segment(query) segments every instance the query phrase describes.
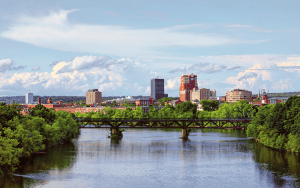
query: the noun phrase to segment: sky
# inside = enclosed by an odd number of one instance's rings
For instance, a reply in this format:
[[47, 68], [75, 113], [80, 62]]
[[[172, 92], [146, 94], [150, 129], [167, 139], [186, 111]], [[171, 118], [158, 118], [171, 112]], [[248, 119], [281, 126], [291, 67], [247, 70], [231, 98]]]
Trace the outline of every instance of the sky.
[[249, 90], [256, 94], [260, 88], [270, 92], [283, 92], [300, 91], [300, 21], [300, 0], [254, 0], [250, 1], [230, 0], [212, 0], [208, 1], [194, 0], [81, 0], [54, 0], [50, 1], [36, 0], [23, 1], [19, 0], [1, 0], [0, 5], [0, 96], [19, 96], [31, 91], [34, 95], [49, 96], [65, 95], [70, 96], [84, 96], [88, 89], [98, 89], [102, 92], [102, 96], [123, 96], [150, 95], [150, 79], [157, 78], [164, 79], [165, 91], [170, 96], [175, 97], [179, 96], [179, 90], [180, 78], [183, 73], [193, 73], [197, 75], [199, 88], [217, 89], [217, 96], [224, 96], [226, 92], [236, 88]]

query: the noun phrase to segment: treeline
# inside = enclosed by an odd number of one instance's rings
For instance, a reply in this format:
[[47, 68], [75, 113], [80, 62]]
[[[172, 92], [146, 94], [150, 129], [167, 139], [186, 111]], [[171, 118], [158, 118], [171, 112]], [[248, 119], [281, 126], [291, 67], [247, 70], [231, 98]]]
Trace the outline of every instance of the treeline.
[[284, 104], [278, 103], [276, 104], [263, 106], [258, 108], [258, 112], [256, 114], [253, 118], [251, 124], [247, 130], [247, 134], [249, 137], [253, 137], [259, 140], [259, 142], [267, 146], [278, 149], [283, 149], [290, 150], [294, 152], [300, 152], [300, 97], [296, 96], [292, 96]]
[[18, 166], [20, 157], [30, 157], [32, 153], [44, 150], [45, 148], [53, 146], [60, 143], [69, 142], [79, 134], [79, 129], [77, 124], [73, 117], [75, 115], [64, 111], [55, 112], [54, 109], [48, 109], [41, 105], [37, 105], [34, 109], [29, 109], [30, 115], [24, 116], [20, 113], [20, 108], [14, 104], [6, 106], [5, 103], [1, 103], [0, 106], [0, 178], [7, 174], [12, 174]]

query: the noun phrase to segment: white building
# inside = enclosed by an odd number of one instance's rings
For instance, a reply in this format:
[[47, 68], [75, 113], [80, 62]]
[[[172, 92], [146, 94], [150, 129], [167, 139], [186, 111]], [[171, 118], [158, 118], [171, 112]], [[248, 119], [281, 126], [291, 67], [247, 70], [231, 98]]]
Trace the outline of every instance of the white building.
[[33, 93], [29, 92], [27, 93], [26, 94], [25, 99], [25, 103], [28, 104], [33, 104]]

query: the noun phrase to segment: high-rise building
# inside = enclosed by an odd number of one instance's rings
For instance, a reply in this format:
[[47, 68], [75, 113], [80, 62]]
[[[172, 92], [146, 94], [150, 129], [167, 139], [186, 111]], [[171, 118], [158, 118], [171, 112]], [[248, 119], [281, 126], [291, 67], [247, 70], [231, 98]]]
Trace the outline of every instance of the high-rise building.
[[181, 101], [190, 101], [190, 93], [195, 87], [195, 90], [198, 90], [197, 77], [198, 76], [192, 73], [190, 74], [182, 74], [181, 79], [181, 83], [179, 89], [179, 96]]
[[216, 90], [214, 89], [215, 90], [210, 90], [210, 97], [216, 97]]
[[153, 78], [152, 80], [151, 78], [151, 98], [153, 98], [153, 100], [157, 100], [168, 96], [167, 94], [164, 94], [164, 79]]
[[243, 100], [248, 100], [246, 101], [251, 102], [252, 100], [252, 93], [253, 92], [242, 89], [235, 89], [231, 91], [227, 91], [226, 94], [226, 101], [230, 103], [231, 103]]
[[102, 96], [101, 92], [98, 91], [98, 89], [89, 89], [86, 93], [86, 104], [100, 104], [101, 102], [101, 98]]
[[32, 104], [33, 102], [33, 93], [29, 92], [27, 94], [26, 92], [25, 99], [25, 103], [28, 104]]

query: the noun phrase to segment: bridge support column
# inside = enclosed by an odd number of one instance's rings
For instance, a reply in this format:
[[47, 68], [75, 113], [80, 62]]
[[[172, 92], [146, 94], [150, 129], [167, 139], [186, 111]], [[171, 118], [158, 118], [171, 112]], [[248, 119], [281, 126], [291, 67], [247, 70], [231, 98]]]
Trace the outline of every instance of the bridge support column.
[[183, 139], [188, 138], [188, 136], [187, 129], [183, 128], [182, 131], [182, 137]]
[[122, 138], [123, 135], [121, 130], [118, 129], [120, 128], [112, 128], [111, 130], [111, 134], [110, 138], [114, 139], [118, 139]]
[[112, 130], [111, 134], [114, 135], [112, 134], [117, 134], [118, 132], [119, 131], [115, 128], [112, 128]]

